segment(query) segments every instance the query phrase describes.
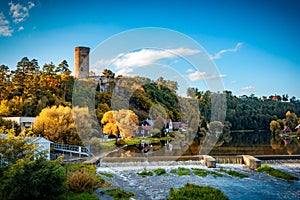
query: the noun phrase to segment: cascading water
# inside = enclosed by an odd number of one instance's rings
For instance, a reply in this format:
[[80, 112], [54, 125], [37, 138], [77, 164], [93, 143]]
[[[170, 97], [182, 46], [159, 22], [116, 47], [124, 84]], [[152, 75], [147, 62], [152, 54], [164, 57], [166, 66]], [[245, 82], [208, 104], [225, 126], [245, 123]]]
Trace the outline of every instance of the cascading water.
[[[160, 176], [156, 175], [147, 177], [141, 177], [136, 173], [144, 170], [145, 166], [134, 163], [129, 163], [125, 166], [121, 164], [116, 163], [100, 167], [96, 170], [99, 172], [108, 172], [114, 174], [113, 178], [104, 177], [106, 180], [116, 187], [121, 188], [126, 191], [130, 191], [135, 193], [135, 198], [140, 200], [159, 199], [166, 199], [169, 194], [170, 188], [178, 188], [184, 186], [187, 182], [203, 186], [211, 186], [221, 190], [231, 199], [236, 199], [240, 200], [247, 199], [299, 199], [300, 195], [300, 181], [295, 181], [291, 182], [277, 179], [265, 174], [256, 172], [245, 167], [245, 165], [237, 164], [218, 164], [216, 169], [209, 169], [205, 167], [202, 161], [177, 161], [175, 162], [169, 161], [163, 162], [150, 162], [146, 167], [147, 170], [152, 170], [158, 168], [163, 168], [168, 172], [168, 176]], [[215, 177], [211, 175], [204, 177], [200, 177], [193, 174], [192, 168], [199, 168], [220, 173], [220, 168], [227, 170], [233, 170], [248, 175], [248, 178], [236, 178], [223, 173], [224, 177]], [[290, 173], [300, 178], [300, 167], [299, 163], [281, 163], [278, 165], [271, 164], [271, 166]], [[170, 173], [171, 170], [179, 167], [183, 167], [191, 170], [191, 174], [187, 176], [180, 176]]]

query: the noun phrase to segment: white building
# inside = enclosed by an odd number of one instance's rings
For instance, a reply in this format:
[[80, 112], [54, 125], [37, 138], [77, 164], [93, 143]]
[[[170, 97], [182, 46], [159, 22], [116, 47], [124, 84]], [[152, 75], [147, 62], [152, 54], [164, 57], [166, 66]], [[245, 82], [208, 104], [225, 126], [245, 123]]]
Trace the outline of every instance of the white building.
[[34, 117], [3, 117], [4, 120], [9, 120], [14, 122], [18, 124], [19, 126], [20, 124], [21, 130], [25, 128], [29, 128], [33, 126], [33, 122], [34, 122], [36, 118]]
[[45, 153], [45, 156], [47, 160], [50, 160], [50, 147], [52, 142], [42, 137], [35, 137], [33, 138], [32, 138], [31, 142], [35, 144], [37, 148], [37, 151], [41, 153], [41, 152]]
[[[35, 153], [42, 153], [44, 154], [46, 159], [49, 160], [50, 160], [50, 147], [52, 142], [42, 137], [32, 137], [34, 138], [29, 138], [31, 139], [27, 141], [30, 143], [32, 143], [36, 145], [36, 148], [37, 152]], [[7, 135], [5, 134], [0, 134], [0, 137], [7, 139]], [[0, 153], [0, 163], [2, 163], [2, 156]]]

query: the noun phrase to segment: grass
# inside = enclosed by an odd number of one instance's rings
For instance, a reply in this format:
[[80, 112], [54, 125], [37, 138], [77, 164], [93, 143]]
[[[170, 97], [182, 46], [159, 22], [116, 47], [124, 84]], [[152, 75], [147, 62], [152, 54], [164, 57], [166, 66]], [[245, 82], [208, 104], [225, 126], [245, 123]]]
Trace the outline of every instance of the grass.
[[194, 174], [198, 176], [205, 177], [209, 174], [215, 177], [223, 177], [223, 175], [219, 173], [212, 171], [202, 169], [196, 168], [192, 168]]
[[114, 175], [110, 173], [101, 172], [98, 174], [103, 175], [107, 177], [112, 178], [114, 177]]
[[80, 193], [68, 192], [64, 194], [59, 198], [62, 200], [99, 200], [98, 196], [97, 195], [93, 193], [87, 193], [89, 192]]
[[101, 142], [100, 145], [102, 149], [107, 149], [112, 148], [116, 146], [115, 144], [115, 140], [110, 140], [112, 141], [105, 142]]
[[177, 169], [172, 169], [171, 168], [170, 173], [174, 174], [178, 174], [176, 175], [180, 176], [190, 175], [190, 170], [186, 168], [180, 167]]
[[149, 176], [153, 176], [153, 172], [152, 171], [148, 171], [144, 169], [142, 172], [136, 173], [140, 176], [144, 176], [142, 177]]
[[276, 178], [280, 178], [281, 179], [290, 181], [294, 180], [298, 181], [299, 179], [299, 178], [290, 174], [273, 168], [266, 164], [262, 165], [261, 167], [257, 168], [257, 170], [256, 171], [265, 173]]
[[198, 199], [205, 200], [228, 200], [229, 198], [221, 191], [215, 188], [214, 188], [207, 186], [199, 186], [192, 184], [187, 183], [184, 187], [177, 189], [170, 188], [170, 194], [168, 198], [168, 200], [179, 200], [177, 199], [192, 200]]
[[125, 144], [129, 145], [133, 145], [140, 144], [141, 140], [146, 140], [151, 142], [152, 143], [158, 143], [162, 140], [169, 140], [173, 137], [168, 136], [167, 137], [155, 138], [147, 137], [149, 138], [135, 138], [127, 139], [125, 140]]
[[96, 167], [93, 165], [88, 165], [80, 163], [79, 164], [65, 165], [64, 167], [67, 173], [77, 171], [82, 171], [84, 170], [90, 173], [95, 174], [96, 174]]
[[232, 170], [225, 170], [222, 168], [221, 167], [220, 172], [223, 172], [228, 174], [234, 177], [241, 178], [245, 178], [250, 177], [248, 175], [240, 173], [236, 171]]
[[110, 190], [105, 190], [100, 193], [105, 194], [112, 196], [115, 200], [122, 199], [126, 200], [129, 199], [127, 200], [131, 199], [129, 198], [135, 195], [134, 194], [133, 192], [127, 192], [121, 189], [108, 189]]
[[185, 176], [190, 175], [190, 170], [186, 168], [180, 167], [179, 167], [177, 172], [175, 173], [179, 176]]
[[161, 175], [165, 176], [169, 175], [167, 174], [165, 169], [159, 168], [157, 169], [154, 170], [154, 171], [156, 175], [160, 176]]

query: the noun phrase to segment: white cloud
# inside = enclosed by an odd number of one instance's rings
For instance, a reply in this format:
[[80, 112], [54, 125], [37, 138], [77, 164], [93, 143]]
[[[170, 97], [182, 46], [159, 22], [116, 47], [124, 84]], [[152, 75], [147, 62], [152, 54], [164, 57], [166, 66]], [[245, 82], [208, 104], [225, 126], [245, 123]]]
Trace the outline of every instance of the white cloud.
[[118, 69], [135, 66], [146, 66], [155, 63], [160, 60], [177, 57], [178, 56], [192, 55], [201, 52], [198, 50], [196, 50], [184, 48], [178, 48], [176, 49], [157, 50], [151, 49], [142, 49], [139, 51], [137, 51], [119, 55], [111, 61], [116, 67]]
[[125, 68], [118, 70], [116, 73], [116, 75], [130, 76], [132, 74], [133, 70], [132, 68]]
[[243, 91], [255, 91], [255, 87], [253, 86], [247, 86], [240, 89]]
[[24, 27], [22, 26], [21, 25], [18, 29], [18, 31], [20, 31], [24, 30]]
[[223, 78], [227, 76], [223, 74], [208, 74], [205, 72], [195, 71], [193, 72], [189, 74], [188, 73], [188, 77], [191, 81], [195, 82], [193, 81], [204, 80], [210, 80], [212, 79]]
[[195, 71], [192, 69], [187, 69], [186, 71], [187, 73], [191, 73]]
[[196, 54], [200, 52], [200, 50], [197, 50], [185, 48], [178, 48], [176, 49], [167, 49], [163, 50], [151, 49], [140, 49], [142, 50], [126, 53], [122, 53], [111, 59], [102, 59], [95, 62], [95, 63], [91, 65], [96, 69], [106, 68], [111, 67], [115, 67], [116, 71], [117, 71], [116, 74], [128, 75], [133, 72], [132, 66], [133, 67], [143, 67], [148, 66], [152, 64], [154, 64], [161, 60], [166, 59], [174, 58], [178, 56], [184, 56], [189, 55]]
[[12, 36], [13, 30], [10, 26], [9, 23], [8, 19], [7, 21], [3, 13], [0, 13], [0, 36], [4, 36], [9, 37], [7, 36]]
[[11, 2], [7, 4], [10, 6], [10, 15], [12, 15], [13, 21], [13, 22], [17, 24], [18, 23], [25, 21], [28, 16], [29, 18], [29, 10], [35, 6], [36, 5], [32, 2], [28, 2], [28, 7], [24, 6], [23, 6], [19, 3], [13, 4], [15, 3]]
[[30, 9], [34, 7], [36, 5], [32, 2], [28, 2], [28, 9]]
[[221, 50], [217, 53], [215, 55], [211, 55], [209, 56], [211, 60], [218, 59], [220, 59], [222, 55], [222, 54], [230, 52], [236, 52], [242, 47], [243, 43], [240, 42], [236, 44], [235, 48], [229, 49], [225, 49]]

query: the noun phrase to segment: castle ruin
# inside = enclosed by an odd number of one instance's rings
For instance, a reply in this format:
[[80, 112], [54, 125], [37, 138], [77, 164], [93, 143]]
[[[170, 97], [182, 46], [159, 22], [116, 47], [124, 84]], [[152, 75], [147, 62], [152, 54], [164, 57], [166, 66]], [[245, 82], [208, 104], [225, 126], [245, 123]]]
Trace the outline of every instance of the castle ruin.
[[89, 58], [90, 48], [86, 47], [75, 47], [75, 64], [74, 68], [75, 72], [75, 77], [78, 79], [85, 79], [89, 78]]

